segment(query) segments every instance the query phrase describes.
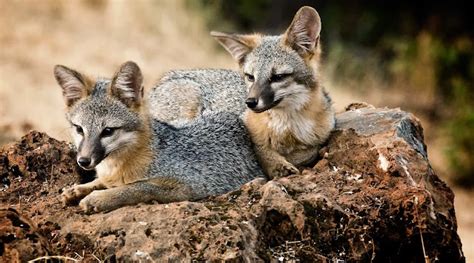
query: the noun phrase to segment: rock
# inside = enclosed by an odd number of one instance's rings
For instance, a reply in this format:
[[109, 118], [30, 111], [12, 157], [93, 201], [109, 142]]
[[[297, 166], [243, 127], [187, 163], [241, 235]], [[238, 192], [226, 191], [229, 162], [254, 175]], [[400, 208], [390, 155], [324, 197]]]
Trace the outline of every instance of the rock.
[[[0, 152], [0, 179], [6, 187], [0, 193], [1, 204], [9, 206], [0, 211], [14, 214], [32, 226], [29, 230], [46, 242], [24, 242], [21, 246], [30, 246], [32, 252], [20, 259], [25, 260], [44, 255], [61, 255], [88, 260], [149, 261], [233, 260], [238, 261], [327, 261], [424, 262], [424, 250], [429, 260], [445, 262], [464, 262], [453, 203], [454, 193], [436, 175], [429, 163], [421, 125], [414, 115], [395, 109], [378, 109], [358, 103], [337, 116], [337, 126], [327, 145], [320, 152], [322, 158], [311, 168], [304, 170], [301, 174], [266, 182], [262, 179], [249, 182], [236, 191], [197, 202], [183, 202], [167, 204], [144, 204], [123, 208], [104, 214], [85, 215], [76, 207], [63, 207], [58, 197], [63, 187], [79, 181], [80, 177], [76, 170], [71, 147], [39, 133], [30, 133], [20, 142]], [[13, 242], [0, 233], [0, 257], [9, 261], [25, 235], [18, 235]], [[10, 226], [4, 219], [0, 224], [0, 230]]]
[[37, 255], [47, 254], [50, 249], [46, 239], [42, 236], [31, 221], [27, 218], [21, 216], [13, 209], [2, 209], [0, 212], [0, 250], [2, 258], [6, 260], [4, 261], [24, 262], [29, 259], [33, 258]]

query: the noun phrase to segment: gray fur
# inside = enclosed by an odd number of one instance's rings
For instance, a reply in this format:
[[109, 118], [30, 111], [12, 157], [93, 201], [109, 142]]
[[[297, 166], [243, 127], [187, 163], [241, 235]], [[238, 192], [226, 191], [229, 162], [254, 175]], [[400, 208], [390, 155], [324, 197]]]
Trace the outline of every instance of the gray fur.
[[[221, 112], [212, 112], [196, 119], [179, 128], [155, 119], [150, 120], [150, 128], [152, 132], [152, 146], [153, 159], [143, 179], [162, 177], [176, 179], [192, 190], [192, 199], [199, 199], [211, 195], [218, 195], [236, 189], [245, 183], [255, 178], [264, 176], [258, 163], [249, 136], [241, 119], [235, 113]], [[88, 131], [86, 136], [99, 137], [101, 131], [106, 127], [122, 127], [129, 132], [145, 129], [143, 120], [123, 103], [108, 95], [106, 91], [109, 81], [103, 80], [97, 82], [90, 96], [74, 105], [67, 115], [69, 120]]]
[[[251, 134], [260, 163], [270, 178], [288, 175], [299, 172], [296, 166], [305, 165], [315, 159], [321, 146], [328, 138], [335, 124], [334, 112], [329, 95], [320, 84], [319, 71], [321, 18], [315, 9], [305, 5], [297, 12], [291, 24], [284, 34], [277, 36], [246, 35], [211, 32], [212, 36], [230, 53], [239, 64], [241, 72], [218, 70], [205, 70], [183, 71], [168, 73], [153, 90], [150, 97], [152, 103], [151, 114], [162, 120], [173, 121], [188, 121], [203, 115], [209, 111], [228, 111], [241, 115]], [[245, 108], [243, 101], [247, 104], [249, 109], [242, 115]]]
[[143, 122], [137, 113], [131, 110], [124, 104], [107, 94], [106, 89], [110, 84], [110, 80], [102, 79], [103, 80], [98, 80], [93, 89], [91, 95], [74, 105], [66, 115], [68, 120], [74, 124], [79, 125], [89, 131], [92, 136], [98, 136], [104, 127], [123, 127], [125, 130], [130, 131], [136, 130], [143, 126]]
[[[315, 75], [313, 69], [309, 68], [301, 57], [296, 51], [281, 46], [282, 36], [263, 36], [260, 44], [247, 55], [242, 63], [243, 73], [254, 75], [256, 79], [255, 84], [245, 82], [241, 73], [237, 71], [221, 69], [210, 69], [178, 70], [168, 72], [151, 91], [148, 97], [151, 115], [158, 119], [168, 122], [190, 120], [183, 115], [182, 105], [188, 105], [192, 103], [200, 103], [199, 116], [208, 112], [217, 111], [231, 112], [241, 116], [246, 109], [245, 101], [252, 86], [265, 86], [272, 75], [278, 73], [283, 68], [291, 70], [292, 74], [285, 82], [274, 84], [280, 86], [271, 88], [275, 90], [288, 88], [283, 84], [292, 82], [304, 85], [309, 88], [318, 87], [318, 80]], [[197, 91], [199, 97], [190, 96], [187, 92]], [[187, 90], [183, 91], [178, 89], [187, 86]], [[268, 105], [274, 101], [265, 101]], [[285, 102], [280, 105], [286, 107]]]
[[222, 69], [196, 69], [194, 70], [179, 70], [171, 71], [164, 75], [160, 81], [151, 91], [148, 97], [150, 113], [154, 118], [166, 121], [173, 121], [187, 119], [180, 108], [183, 104], [188, 105], [194, 103], [198, 104], [198, 115], [200, 115], [215, 111], [220, 111], [231, 112], [240, 116], [245, 110], [246, 87], [244, 81], [239, 73], [235, 71]]
[[256, 80], [269, 80], [273, 74], [278, 74], [282, 68], [287, 68], [291, 70], [293, 79], [299, 84], [303, 84], [309, 88], [316, 87], [316, 81], [313, 69], [309, 68], [299, 54], [294, 50], [282, 47], [282, 36], [265, 36], [261, 38], [261, 43], [250, 52], [246, 57], [242, 66], [244, 73], [250, 74], [255, 76]]
[[153, 147], [156, 151], [149, 173], [152, 177], [158, 175], [176, 178], [190, 187], [196, 199], [211, 195], [218, 195], [236, 189], [251, 180], [264, 175], [258, 163], [252, 147], [251, 141], [242, 122], [236, 114], [221, 112], [201, 117], [184, 127], [176, 128], [159, 121], [153, 121], [153, 128], [154, 136]]

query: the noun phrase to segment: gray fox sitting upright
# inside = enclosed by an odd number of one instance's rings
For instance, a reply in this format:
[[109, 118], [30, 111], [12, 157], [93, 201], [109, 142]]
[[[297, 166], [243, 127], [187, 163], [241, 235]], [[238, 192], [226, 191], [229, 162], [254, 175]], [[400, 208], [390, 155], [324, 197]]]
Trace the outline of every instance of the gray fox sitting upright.
[[182, 127], [177, 128], [150, 117], [143, 100], [142, 76], [139, 68], [134, 62], [128, 62], [122, 65], [112, 80], [100, 79], [95, 81], [73, 70], [63, 66], [56, 66], [54, 70], [56, 79], [62, 88], [67, 108], [67, 118], [73, 127], [72, 132], [77, 151], [77, 162], [84, 169], [96, 169], [97, 177], [94, 181], [66, 189], [63, 193], [64, 201], [69, 202], [82, 199], [79, 204], [86, 212], [108, 211], [124, 206], [155, 200], [162, 203], [186, 200], [193, 200], [228, 192], [257, 177], [263, 176], [263, 172], [259, 166], [249, 137], [241, 119], [233, 113], [215, 113], [199, 117]]
[[[317, 157], [320, 147], [328, 138], [335, 125], [335, 118], [330, 97], [320, 83], [319, 70], [321, 20], [316, 10], [310, 7], [302, 7], [297, 13], [289, 27], [283, 35], [275, 36], [228, 34], [216, 32], [211, 33], [239, 63], [241, 72], [215, 70], [170, 72], [151, 93], [151, 114], [159, 114], [158, 118], [192, 119], [201, 113], [218, 109], [225, 105], [225, 110], [240, 114], [243, 110], [243, 101], [248, 105], [243, 118], [251, 136], [260, 162], [265, 172], [270, 178], [299, 173], [298, 167], [312, 163]], [[177, 100], [178, 104], [187, 101], [179, 110], [171, 101], [179, 95], [164, 96], [165, 91], [168, 94], [178, 94], [184, 90], [185, 95]], [[170, 104], [175, 108], [169, 112]], [[236, 100], [229, 100], [230, 96]]]

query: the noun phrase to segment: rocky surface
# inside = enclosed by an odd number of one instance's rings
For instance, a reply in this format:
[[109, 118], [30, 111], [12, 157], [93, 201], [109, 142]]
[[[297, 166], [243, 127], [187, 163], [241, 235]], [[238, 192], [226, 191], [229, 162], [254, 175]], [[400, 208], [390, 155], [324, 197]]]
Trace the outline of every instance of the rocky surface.
[[338, 115], [337, 127], [326, 146], [321, 151], [321, 158], [314, 166], [297, 175], [270, 181], [255, 180], [230, 193], [197, 202], [184, 202], [168, 204], [143, 204], [132, 207], [126, 207], [107, 213], [85, 215], [76, 207], [63, 207], [59, 197], [62, 188], [77, 182], [88, 175], [79, 175], [73, 161], [74, 154], [68, 144], [54, 140], [42, 133], [30, 132], [21, 141], [0, 151], [0, 199], [2, 207], [0, 211], [0, 261], [23, 261], [46, 255], [55, 255], [86, 261], [106, 260], [156, 262], [167, 260], [184, 261], [196, 260], [275, 261], [310, 261], [331, 262], [336, 260], [374, 262], [423, 262], [425, 255], [432, 261], [451, 262], [464, 262], [461, 243], [456, 231], [457, 227], [453, 203], [454, 193], [436, 175], [429, 164], [420, 123], [413, 115], [396, 109], [377, 109], [364, 105], [353, 105]]

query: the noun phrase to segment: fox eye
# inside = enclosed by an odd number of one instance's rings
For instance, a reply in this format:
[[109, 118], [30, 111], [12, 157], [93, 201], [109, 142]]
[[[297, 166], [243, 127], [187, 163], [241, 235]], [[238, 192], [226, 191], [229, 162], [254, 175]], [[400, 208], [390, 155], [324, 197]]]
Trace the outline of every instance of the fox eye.
[[82, 127], [78, 125], [73, 125], [75, 129], [75, 130], [78, 134], [83, 135], [84, 132], [83, 131]]
[[278, 82], [282, 81], [291, 75], [292, 74], [274, 74], [276, 75], [272, 75], [270, 79], [270, 82]]
[[117, 128], [113, 128], [107, 127], [106, 128], [105, 127], [101, 133], [101, 137], [108, 137], [113, 135], [116, 129]]
[[249, 74], [245, 74], [246, 79], [250, 82], [254, 82], [255, 79], [253, 75]]

